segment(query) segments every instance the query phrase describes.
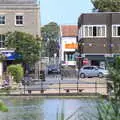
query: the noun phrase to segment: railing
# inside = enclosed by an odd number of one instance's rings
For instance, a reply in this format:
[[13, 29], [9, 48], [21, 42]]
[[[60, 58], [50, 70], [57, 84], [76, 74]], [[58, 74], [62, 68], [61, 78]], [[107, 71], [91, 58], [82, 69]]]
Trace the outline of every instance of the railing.
[[83, 79], [79, 77], [79, 75], [75, 69], [63, 69], [65, 70], [60, 73], [62, 74], [55, 74], [47, 75], [46, 74], [45, 79], [43, 82], [40, 78], [36, 79], [32, 78], [32, 79], [23, 80], [25, 81], [25, 84], [21, 85], [20, 87], [15, 90], [17, 91], [13, 90], [9, 93], [12, 94], [35, 94], [48, 95], [52, 94], [53, 95], [96, 95], [100, 94], [103, 95], [107, 95], [112, 91], [108, 88], [110, 88], [108, 84], [108, 80], [105, 79], [107, 78], [100, 78], [96, 77], [92, 78], [85, 78]]
[[56, 80], [50, 81], [45, 81], [35, 80], [35, 79], [29, 83], [30, 84], [24, 86], [23, 88], [22, 86], [22, 91], [24, 88], [24, 93], [35, 94], [67, 94], [65, 93], [70, 94], [71, 94], [75, 95], [73, 94], [89, 95], [91, 94], [96, 95], [98, 94], [107, 95], [107, 83], [105, 82], [100, 82], [100, 80], [99, 80], [100, 79], [94, 78], [98, 80], [96, 80], [93, 82], [89, 82], [91, 81], [87, 82], [83, 81], [84, 80], [80, 81], [79, 79], [77, 80], [69, 80], [65, 79], [63, 80], [56, 78]]

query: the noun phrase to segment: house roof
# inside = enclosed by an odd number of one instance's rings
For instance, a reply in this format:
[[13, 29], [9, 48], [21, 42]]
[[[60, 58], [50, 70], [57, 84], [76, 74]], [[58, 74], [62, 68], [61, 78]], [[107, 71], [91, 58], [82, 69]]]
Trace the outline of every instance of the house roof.
[[62, 24], [61, 29], [62, 36], [67, 37], [76, 37], [77, 35], [77, 26], [75, 25], [63, 25]]

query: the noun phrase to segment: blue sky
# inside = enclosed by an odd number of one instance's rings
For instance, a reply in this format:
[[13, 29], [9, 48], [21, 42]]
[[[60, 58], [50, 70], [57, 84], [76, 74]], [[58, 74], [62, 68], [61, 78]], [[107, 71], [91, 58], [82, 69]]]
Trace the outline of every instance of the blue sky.
[[47, 24], [52, 21], [55, 22], [60, 25], [67, 24], [67, 25], [70, 24], [77, 24], [78, 17], [79, 17], [81, 13], [83, 13], [92, 12], [93, 4], [92, 6], [91, 0], [40, 0], [40, 4], [41, 20], [41, 24], [43, 25]]

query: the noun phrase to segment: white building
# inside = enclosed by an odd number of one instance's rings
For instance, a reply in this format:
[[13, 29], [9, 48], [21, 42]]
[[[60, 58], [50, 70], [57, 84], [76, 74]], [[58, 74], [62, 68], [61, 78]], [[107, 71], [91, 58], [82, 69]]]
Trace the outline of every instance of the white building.
[[60, 28], [61, 32], [60, 47], [60, 62], [61, 60], [63, 65], [71, 66], [75, 66], [76, 65], [75, 52], [76, 48], [77, 50], [77, 26], [75, 25], [62, 25]]

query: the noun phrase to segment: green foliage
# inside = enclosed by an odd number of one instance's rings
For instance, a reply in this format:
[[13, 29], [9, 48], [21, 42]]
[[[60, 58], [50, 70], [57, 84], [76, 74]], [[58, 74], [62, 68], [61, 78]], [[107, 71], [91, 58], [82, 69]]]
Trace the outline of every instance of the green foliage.
[[4, 54], [0, 53], [0, 61], [2, 61], [6, 59], [6, 56]]
[[4, 112], [8, 112], [8, 108], [6, 107], [2, 101], [0, 101], [0, 111]]
[[118, 102], [116, 101], [120, 100], [120, 56], [116, 57], [115, 56], [114, 63], [108, 67], [109, 69], [109, 73], [108, 80], [112, 81], [113, 83], [114, 94], [115, 98], [115, 102]]
[[15, 31], [16, 32], [11, 32], [7, 33], [7, 37], [6, 46], [8, 48], [14, 48], [16, 53], [20, 55], [21, 55], [21, 56], [20, 60], [25, 63], [32, 64], [34, 64], [38, 59], [39, 61], [39, 55], [40, 47], [39, 40], [41, 39], [36, 38], [33, 36], [27, 33]]
[[13, 80], [17, 83], [18, 83], [22, 80], [24, 72], [23, 71], [23, 67], [19, 64], [15, 65], [12, 65], [8, 66], [7, 70], [9, 74], [10, 73], [13, 77]]
[[47, 56], [52, 57], [54, 56], [54, 53], [56, 53], [58, 57], [59, 51], [57, 45], [58, 47], [58, 43], [55, 41], [52, 40], [47, 42], [47, 47], [46, 52], [47, 50]]
[[46, 25], [41, 28], [41, 34], [43, 42], [42, 45], [43, 43], [44, 49], [43, 47], [44, 51], [44, 54], [49, 57], [53, 57], [54, 55], [54, 53], [58, 53], [58, 42], [60, 35], [60, 30], [59, 26], [55, 23], [54, 22], [50, 22], [50, 23]]
[[59, 39], [60, 29], [58, 25], [56, 24], [58, 23], [51, 22], [41, 28], [41, 35], [44, 41], [51, 40], [57, 41]]
[[109, 73], [108, 80], [112, 81], [113, 85], [113, 89], [114, 93], [113, 94], [114, 96], [109, 101], [100, 103], [98, 105], [98, 109], [97, 107], [98, 113], [98, 120], [119, 120], [120, 118], [120, 56], [118, 56], [114, 58], [114, 62], [112, 64], [108, 64]]
[[99, 12], [120, 12], [120, 0], [91, 0], [92, 4], [93, 4], [94, 8], [93, 10], [97, 10]]
[[120, 104], [115, 103], [117, 104], [115, 104], [111, 102], [102, 102], [98, 103], [97, 112], [98, 110], [98, 116], [97, 114], [98, 120], [119, 120], [120, 118], [120, 112], [119, 107], [120, 109]]

